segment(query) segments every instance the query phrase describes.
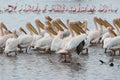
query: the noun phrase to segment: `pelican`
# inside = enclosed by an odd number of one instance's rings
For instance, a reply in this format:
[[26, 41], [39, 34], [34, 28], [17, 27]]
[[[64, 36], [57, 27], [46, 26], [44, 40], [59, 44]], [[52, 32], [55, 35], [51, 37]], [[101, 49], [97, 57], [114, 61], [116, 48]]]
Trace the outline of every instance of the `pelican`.
[[[72, 22], [69, 22], [69, 26], [68, 26], [71, 32], [71, 38], [70, 36], [68, 41], [67, 39], [67, 41], [63, 47], [63, 48], [58, 51], [57, 53], [58, 53], [65, 56], [65, 58], [64, 62], [67, 62], [66, 59], [67, 54], [69, 57], [70, 59], [72, 55], [70, 54], [76, 50], [78, 55], [80, 55], [78, 54], [82, 51], [85, 44], [85, 40], [87, 37], [87, 35], [86, 34], [82, 34], [78, 33], [80, 32], [78, 28], [77, 30], [78, 26], [77, 28]], [[80, 34], [81, 35], [76, 35], [76, 37], [73, 33], [74, 30], [76, 33], [76, 34]], [[72, 30], [73, 30], [73, 31], [72, 32]], [[78, 50], [78, 48], [79, 48], [79, 49]], [[81, 50], [80, 51], [80, 49], [81, 49]]]
[[120, 44], [119, 39], [120, 41], [120, 36], [117, 36], [115, 32], [110, 28], [108, 28], [109, 34], [110, 32], [110, 37], [109, 38], [105, 38], [103, 47], [105, 50], [105, 54], [106, 52], [106, 50], [109, 49], [114, 51], [115, 53], [115, 49], [116, 50], [120, 48]]
[[[62, 25], [64, 28], [64, 30], [62, 31], [58, 31], [58, 35], [54, 37], [54, 38], [51, 44], [51, 51], [57, 51], [61, 48], [62, 48], [63, 43], [63, 39], [69, 36], [70, 34], [70, 32], [64, 23], [58, 18], [54, 20], [56, 21], [56, 22], [61, 25], [61, 26], [59, 27], [63, 28], [61, 27]], [[58, 28], [58, 30], [59, 30], [59, 29]]]
[[7, 28], [5, 24], [2, 22], [0, 24], [0, 44], [1, 50], [5, 45], [6, 40], [10, 38], [11, 36], [12, 38], [12, 34], [10, 34], [10, 32]]
[[14, 32], [13, 30], [13, 38], [11, 38], [7, 39], [5, 47], [4, 53], [8, 56], [9, 53], [14, 52], [15, 52], [15, 55], [17, 55], [16, 51], [18, 50], [17, 45], [18, 47], [18, 41], [17, 37], [18, 37], [16, 33], [16, 29]]
[[[113, 26], [105, 20], [103, 23], [104, 23], [104, 25], [106, 28], [111, 27], [114, 31], [116, 34], [116, 35], [120, 35], [120, 29], [119, 31], [118, 21], [117, 23], [118, 19], [114, 19], [113, 22], [113, 23], [115, 27], [113, 29]], [[104, 39], [110, 37], [110, 35], [108, 31], [105, 31], [107, 32], [103, 34], [100, 42], [102, 43], [102, 47], [103, 47], [103, 43]]]
[[[90, 43], [98, 43], [98, 42], [100, 38], [103, 33], [103, 26], [102, 28], [103, 23], [101, 23], [101, 20], [96, 17], [94, 17], [94, 21], [95, 27], [97, 29], [89, 31], [87, 34], [88, 34], [87, 38], [87, 42], [86, 42], [89, 47]], [[100, 25], [100, 28], [98, 28], [97, 23]]]
[[19, 43], [19, 47], [21, 51], [23, 49], [21, 48], [26, 48], [26, 53], [28, 48], [29, 49], [30, 48], [33, 41], [34, 40], [32, 35], [34, 34], [38, 34], [38, 33], [35, 28], [31, 25], [32, 24], [28, 22], [27, 24], [26, 22], [26, 26], [29, 31], [31, 35], [23, 34], [25, 35], [21, 35], [18, 37]]
[[[44, 49], [42, 50], [46, 49], [46, 52], [50, 47], [51, 51], [52, 51], [56, 50], [57, 46], [55, 49], [56, 38], [58, 37], [62, 37], [63, 33], [61, 33], [65, 30], [61, 27], [61, 25], [65, 28], [67, 28], [63, 22], [59, 19], [58, 18], [53, 20], [49, 17], [47, 18], [46, 16], [46, 20], [47, 19], [45, 23], [46, 23], [47, 26], [45, 27], [46, 31], [47, 33], [48, 31], [48, 34], [37, 42], [36, 47], [37, 48]], [[64, 33], [65, 36], [68, 34]], [[48, 37], [49, 39], [50, 40], [47, 39]]]
[[35, 46], [36, 49], [39, 49], [44, 51], [48, 51], [50, 48], [53, 38], [53, 34], [56, 35], [57, 35], [57, 31], [56, 33], [52, 28], [47, 25], [46, 24], [45, 29], [47, 33], [45, 35], [42, 39], [38, 40]]

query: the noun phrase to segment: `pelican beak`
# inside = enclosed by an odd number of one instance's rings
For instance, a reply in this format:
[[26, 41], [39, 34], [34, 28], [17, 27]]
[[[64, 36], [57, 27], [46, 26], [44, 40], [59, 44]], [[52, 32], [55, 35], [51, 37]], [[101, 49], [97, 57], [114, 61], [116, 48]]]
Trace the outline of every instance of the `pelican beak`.
[[79, 22], [73, 22], [73, 23], [76, 27], [81, 33], [86, 33], [82, 28], [81, 26], [83, 25], [80, 26], [78, 23]]
[[80, 28], [83, 28], [83, 26], [81, 26], [83, 24], [79, 21], [74, 22], [79, 25], [80, 26], [82, 27]]
[[100, 19], [102, 18], [100, 18], [94, 17], [94, 21], [98, 23], [98, 24], [102, 26], [103, 25]]
[[2, 21], [1, 23], [1, 27], [5, 29], [6, 30], [8, 30], [6, 26]]
[[19, 30], [26, 34], [27, 34], [25, 30], [21, 27], [20, 26]]
[[45, 16], [45, 19], [49, 21], [52, 21], [52, 18], [48, 17], [50, 16]]
[[112, 27], [110, 28], [115, 29], [113, 27], [108, 21], [104, 20], [106, 27]]
[[55, 26], [58, 30], [63, 31], [64, 31], [62, 27], [56, 22], [55, 21], [51, 21], [52, 25]]
[[6, 35], [11, 34], [11, 32], [7, 30], [5, 32]]
[[111, 35], [116, 36], [117, 36], [117, 35], [110, 26], [109, 28], [108, 26], [108, 29]]
[[66, 29], [68, 29], [64, 23], [58, 18], [56, 20], [57, 24], [58, 23], [64, 27]]
[[113, 24], [115, 25], [116, 24], [120, 29], [120, 19], [114, 19]]
[[26, 26], [29, 31], [32, 31], [36, 34], [38, 34], [37, 30], [31, 25], [32, 24], [28, 22], [27, 24], [26, 22]]
[[105, 23], [104, 22], [100, 17], [99, 19], [99, 23], [101, 26]]
[[52, 35], [57, 35], [57, 31], [56, 33], [51, 27], [47, 26], [45, 27], [48, 32], [54, 34]]
[[98, 19], [95, 15], [94, 20], [96, 23], [98, 20]]
[[46, 20], [45, 23], [46, 25], [51, 26], [51, 25], [50, 21]]
[[44, 25], [40, 20], [36, 19], [35, 22], [37, 26], [38, 27], [44, 29]]
[[79, 29], [73, 22], [69, 22], [70, 27], [75, 33], [80, 34], [80, 30]]

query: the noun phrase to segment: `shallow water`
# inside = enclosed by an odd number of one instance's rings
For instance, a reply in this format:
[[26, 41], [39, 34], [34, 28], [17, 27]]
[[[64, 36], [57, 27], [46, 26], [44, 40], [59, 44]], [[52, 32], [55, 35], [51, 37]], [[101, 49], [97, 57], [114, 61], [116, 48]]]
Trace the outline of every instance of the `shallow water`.
[[[104, 54], [104, 50], [99, 46], [92, 46], [94, 47], [89, 47], [89, 55], [83, 55], [77, 56], [77, 54], [75, 53], [73, 53], [73, 59], [71, 64], [65, 64], [60, 62], [62, 61], [59, 61], [59, 57], [58, 55], [53, 53], [51, 57], [50, 57], [53, 62], [52, 64], [48, 59], [49, 54], [40, 53], [31, 50], [28, 54], [24, 53], [18, 54], [19, 55], [15, 57], [14, 54], [11, 56], [8, 57], [4, 56], [1, 52], [0, 57], [0, 80], [47, 80], [119, 80], [120, 78], [119, 73], [120, 75], [120, 57], [114, 57], [114, 66], [112, 67], [109, 66], [109, 64], [101, 64], [99, 61], [99, 59], [104, 60], [102, 61], [108, 62], [111, 57]], [[93, 18], [94, 16], [98, 16], [102, 18], [107, 20], [112, 23], [112, 20], [115, 18], [119, 17], [120, 10], [119, 12], [119, 9], [117, 13], [99, 13], [97, 12], [93, 14], [83, 13], [78, 14], [78, 13], [73, 14], [71, 13], [48, 13], [50, 12], [37, 14], [31, 13], [21, 13], [23, 14], [15, 13], [11, 13], [13, 14], [8, 13], [4, 13], [0, 14], [0, 21], [3, 21], [10, 30], [18, 29], [20, 26], [26, 29], [25, 26], [26, 22], [30, 22], [35, 26], [34, 20], [38, 18], [39, 19], [44, 23], [45, 19], [44, 17], [47, 15], [48, 15], [53, 18], [59, 17], [60, 18], [66, 23], [66, 19], [69, 19], [73, 21], [76, 20], [84, 21], [82, 20], [87, 19], [88, 21], [88, 28], [94, 28]], [[91, 6], [96, 6], [98, 9], [100, 6], [100, 4], [104, 4], [109, 6], [112, 5], [114, 6], [112, 7], [118, 8], [120, 7], [119, 3], [120, 1], [118, 0], [99, 0], [101, 1], [95, 0], [68, 0], [70, 1], [60, 0], [35, 0], [11, 0], [13, 1], [5, 0], [1, 0], [0, 3], [0, 10], [2, 10], [8, 6], [10, 4], [14, 5], [17, 3], [19, 8], [21, 8], [21, 5], [29, 4], [32, 5], [36, 5], [38, 2], [42, 8], [43, 7], [47, 4], [49, 9], [52, 6], [50, 5], [59, 4], [64, 4], [67, 6], [72, 6], [81, 4], [82, 6], [86, 6], [88, 3], [90, 7]]]
[[11, 54], [12, 56], [7, 57], [2, 54], [0, 54], [0, 80], [37, 80], [74, 80], [119, 80], [120, 78], [119, 73], [120, 75], [120, 57], [114, 56], [114, 65], [113, 67], [109, 66], [109, 64], [102, 64], [98, 61], [101, 60], [102, 60], [108, 63], [108, 62], [111, 57], [112, 56], [106, 56], [108, 55], [104, 54], [104, 50], [99, 46], [94, 46], [89, 48], [89, 54], [87, 55], [81, 55], [79, 56], [75, 53], [72, 54], [73, 56], [72, 62], [70, 63], [61, 63], [61, 61], [59, 61], [59, 55], [58, 55], [54, 53], [50, 56], [50, 58], [52, 61], [52, 63], [50, 62], [48, 58], [49, 54], [41, 53], [32, 50], [27, 54], [28, 53], [24, 53], [18, 54], [15, 58], [14, 54]]

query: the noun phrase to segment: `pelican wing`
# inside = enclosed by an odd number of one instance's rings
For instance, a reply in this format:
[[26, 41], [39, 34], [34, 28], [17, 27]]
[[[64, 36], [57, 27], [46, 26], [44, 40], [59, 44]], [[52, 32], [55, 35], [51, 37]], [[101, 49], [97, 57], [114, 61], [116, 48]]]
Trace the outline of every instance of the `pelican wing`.
[[11, 51], [17, 50], [16, 49], [18, 45], [18, 40], [14, 38], [9, 38], [6, 42], [6, 46], [4, 51], [5, 53], [9, 53]]
[[66, 46], [66, 50], [71, 50], [76, 48], [82, 41], [86, 39], [86, 35], [84, 34], [80, 34], [82, 35], [79, 35], [70, 40]]
[[29, 35], [21, 35], [18, 37], [19, 43], [19, 45], [26, 45], [26, 46], [30, 45], [33, 39], [33, 37]]
[[51, 50], [54, 51], [58, 51], [60, 48], [62, 44], [63, 40], [59, 38], [54, 38], [52, 41], [51, 46]]
[[50, 47], [52, 42], [52, 40], [53, 38], [49, 36], [47, 37], [45, 37], [41, 39], [36, 43], [35, 48], [40, 48], [45, 49], [46, 47]]

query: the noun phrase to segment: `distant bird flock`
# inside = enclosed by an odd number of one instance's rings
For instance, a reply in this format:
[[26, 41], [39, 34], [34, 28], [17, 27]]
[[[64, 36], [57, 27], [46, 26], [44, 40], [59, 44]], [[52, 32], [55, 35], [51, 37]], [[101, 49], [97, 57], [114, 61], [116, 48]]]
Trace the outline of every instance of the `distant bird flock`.
[[42, 7], [41, 6], [39, 3], [35, 5], [25, 4], [21, 5], [19, 4], [18, 6], [17, 2], [15, 5], [10, 4], [5, 7], [1, 9], [0, 10], [0, 14], [5, 13], [49, 13], [47, 12], [52, 13], [67, 13], [65, 12], [72, 13], [89, 13], [94, 14], [95, 12], [104, 13], [116, 13], [118, 10], [119, 9], [111, 5], [104, 5], [100, 4], [99, 7], [97, 7], [93, 5], [88, 4], [85, 6], [80, 5], [82, 4], [76, 5], [71, 5], [59, 4], [49, 5], [47, 4]]
[[26, 24], [25, 24], [28, 31], [26, 32], [23, 27], [19, 27], [19, 29], [11, 31], [12, 30], [9, 30], [3, 22], [0, 22], [0, 48], [2, 53], [8, 56], [9, 55], [13, 54], [14, 52], [16, 56], [19, 52], [26, 51], [27, 54], [29, 50], [34, 50], [39, 52], [40, 51], [45, 51], [43, 52], [52, 54], [52, 52], [58, 54], [64, 58], [64, 61], [62, 62], [69, 62], [68, 59], [71, 61], [72, 57], [75, 53], [79, 55], [80, 54], [89, 54], [89, 47], [96, 44], [99, 45], [101, 45], [101, 48], [104, 48], [106, 53], [110, 51], [112, 51], [113, 54], [119, 53], [120, 56], [120, 18], [115, 19], [114, 18], [113, 23], [109, 23], [107, 20], [97, 17], [98, 16], [93, 17], [93, 21], [95, 25], [95, 28], [92, 30], [87, 27], [87, 24], [91, 24], [86, 20], [82, 21], [70, 21], [69, 19], [65, 22], [61, 21], [63, 20], [59, 18], [55, 18], [53, 19], [49, 16], [45, 16], [45, 21], [44, 23], [37, 19], [35, 21], [36, 26], [33, 26], [30, 22], [26, 22]]

